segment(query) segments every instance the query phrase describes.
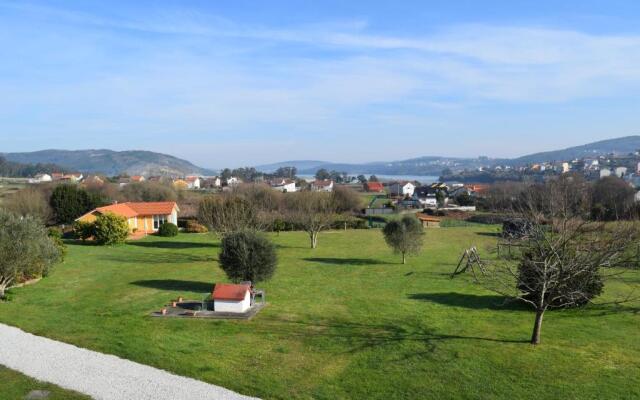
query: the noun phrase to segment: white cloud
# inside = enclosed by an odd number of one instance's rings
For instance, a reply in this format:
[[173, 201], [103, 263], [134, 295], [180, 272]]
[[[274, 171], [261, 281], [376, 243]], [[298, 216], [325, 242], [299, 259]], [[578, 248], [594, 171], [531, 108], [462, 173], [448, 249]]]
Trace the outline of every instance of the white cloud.
[[[371, 132], [386, 136], [407, 132], [414, 138], [426, 129], [452, 131], [457, 128], [437, 114], [451, 115], [479, 105], [563, 104], [582, 100], [627, 97], [640, 88], [640, 35], [595, 34], [547, 27], [467, 25], [449, 27], [427, 35], [402, 36], [380, 35], [363, 20], [334, 21], [291, 27], [248, 26], [216, 16], [188, 10], [153, 10], [141, 17], [104, 17], [76, 11], [13, 3], [0, 3], [0, 7], [25, 17], [6, 24], [0, 39], [0, 58], [13, 61], [0, 67], [0, 106], [18, 128], [34, 132], [86, 132], [97, 135], [108, 133], [126, 138], [133, 129], [148, 136], [178, 134], [194, 142], [201, 140], [229, 140], [238, 135], [238, 144], [268, 134], [275, 141], [287, 141], [293, 135], [304, 133], [304, 140], [337, 140], [345, 133], [359, 139]], [[19, 118], [26, 109], [33, 112], [30, 126]], [[260, 149], [278, 151], [278, 145], [263, 145]], [[30, 29], [37, 21], [41, 30]]]

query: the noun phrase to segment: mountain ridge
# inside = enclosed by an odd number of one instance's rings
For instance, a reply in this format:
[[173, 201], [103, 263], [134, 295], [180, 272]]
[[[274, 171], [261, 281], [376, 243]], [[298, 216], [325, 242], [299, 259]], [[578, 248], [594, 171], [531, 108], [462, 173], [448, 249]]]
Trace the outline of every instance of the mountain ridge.
[[164, 175], [179, 176], [191, 174], [197, 174], [212, 175], [213, 171], [195, 165], [188, 161], [166, 154], [142, 150], [115, 151], [107, 149], [70, 150], [47, 149], [31, 152], [24, 152], [4, 153], [0, 154], [8, 160], [27, 164], [46, 163], [56, 164], [71, 170], [87, 173], [99, 173], [109, 175], [116, 175], [122, 173], [126, 173], [130, 175]]

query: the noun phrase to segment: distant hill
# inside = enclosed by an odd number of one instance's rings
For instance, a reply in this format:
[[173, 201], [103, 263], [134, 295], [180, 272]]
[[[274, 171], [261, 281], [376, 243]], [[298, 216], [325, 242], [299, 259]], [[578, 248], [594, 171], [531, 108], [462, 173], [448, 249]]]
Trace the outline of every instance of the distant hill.
[[618, 154], [624, 154], [631, 153], [640, 149], [640, 136], [637, 135], [605, 140], [559, 150], [537, 153], [524, 156], [510, 160], [513, 165], [529, 164], [534, 163], [557, 161], [564, 161], [578, 158], [591, 157], [613, 153]]
[[[632, 153], [640, 148], [640, 136], [630, 136], [620, 138], [605, 140], [561, 150], [537, 153], [510, 159], [494, 159], [485, 157], [471, 158], [463, 158], [436, 156], [429, 156], [397, 161], [384, 161], [365, 163], [337, 163], [317, 161], [288, 161], [256, 167], [256, 169], [271, 172], [282, 166], [296, 166], [299, 174], [312, 175], [320, 168], [353, 174], [408, 175], [424, 176], [433, 175], [440, 175], [444, 169], [459, 171], [466, 169], [472, 170], [481, 167], [489, 167], [497, 165], [524, 165], [534, 163], [558, 161], [566, 161], [578, 158], [610, 154], [610, 153], [623, 154]], [[261, 169], [265, 167], [271, 167], [271, 170]]]
[[169, 155], [147, 151], [123, 151], [101, 150], [43, 150], [34, 152], [14, 153], [5, 153], [0, 155], [10, 161], [26, 164], [35, 164], [39, 163], [56, 164], [69, 170], [87, 173], [99, 173], [109, 175], [116, 175], [122, 173], [126, 173], [130, 175], [156, 175], [179, 176], [191, 174], [198, 174], [211, 175], [213, 171], [201, 168], [185, 160]]

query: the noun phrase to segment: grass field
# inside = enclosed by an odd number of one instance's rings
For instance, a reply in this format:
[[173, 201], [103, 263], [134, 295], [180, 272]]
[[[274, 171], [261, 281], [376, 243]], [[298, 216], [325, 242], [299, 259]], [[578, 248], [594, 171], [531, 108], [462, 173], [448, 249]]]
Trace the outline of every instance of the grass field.
[[[213, 282], [225, 280], [217, 264], [218, 241], [210, 235], [182, 234], [176, 238], [152, 237], [113, 248], [78, 244], [70, 245], [68, 259], [49, 277], [31, 286], [12, 291], [10, 302], [0, 303], [0, 320], [33, 333], [112, 354], [226, 387], [239, 392], [268, 399], [313, 398], [433, 399], [442, 398], [491, 399], [615, 399], [640, 397], [640, 304], [629, 304], [618, 310], [609, 305], [583, 310], [547, 312], [543, 328], [543, 344], [535, 348], [528, 344], [534, 314], [518, 306], [500, 306], [503, 299], [474, 285], [470, 277], [448, 278], [464, 248], [475, 244], [482, 250], [494, 242], [495, 227], [472, 226], [427, 230], [425, 251], [404, 265], [387, 249], [379, 230], [339, 231], [321, 234], [318, 250], [309, 250], [306, 235], [294, 231], [270, 236], [278, 246], [279, 268], [274, 279], [258, 286], [266, 289], [268, 306], [251, 321], [231, 321], [155, 319], [147, 315], [178, 295], [199, 299], [209, 292]], [[602, 301], [614, 297], [619, 288], [610, 285]], [[640, 285], [640, 275], [633, 275], [628, 282]], [[0, 378], [0, 394], [7, 388]]]
[[23, 399], [32, 391], [37, 390], [49, 392], [48, 400], [75, 400], [88, 399], [90, 398], [71, 391], [68, 391], [52, 385], [37, 381], [19, 373], [0, 366], [0, 399], [5, 400], [16, 400]]

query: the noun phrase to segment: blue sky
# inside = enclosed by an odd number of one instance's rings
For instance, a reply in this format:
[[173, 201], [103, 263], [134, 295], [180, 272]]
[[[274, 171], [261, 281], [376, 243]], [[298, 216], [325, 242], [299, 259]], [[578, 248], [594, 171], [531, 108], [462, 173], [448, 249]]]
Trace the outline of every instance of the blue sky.
[[640, 133], [640, 1], [441, 1], [298, 1], [119, 1], [99, 2], [81, 1], [17, 2], [0, 0], [0, 152], [40, 150], [46, 148], [81, 149], [88, 148], [143, 149], [170, 153], [207, 167], [240, 166], [295, 159], [317, 159], [346, 162], [402, 159], [425, 155], [474, 156], [512, 156]]

